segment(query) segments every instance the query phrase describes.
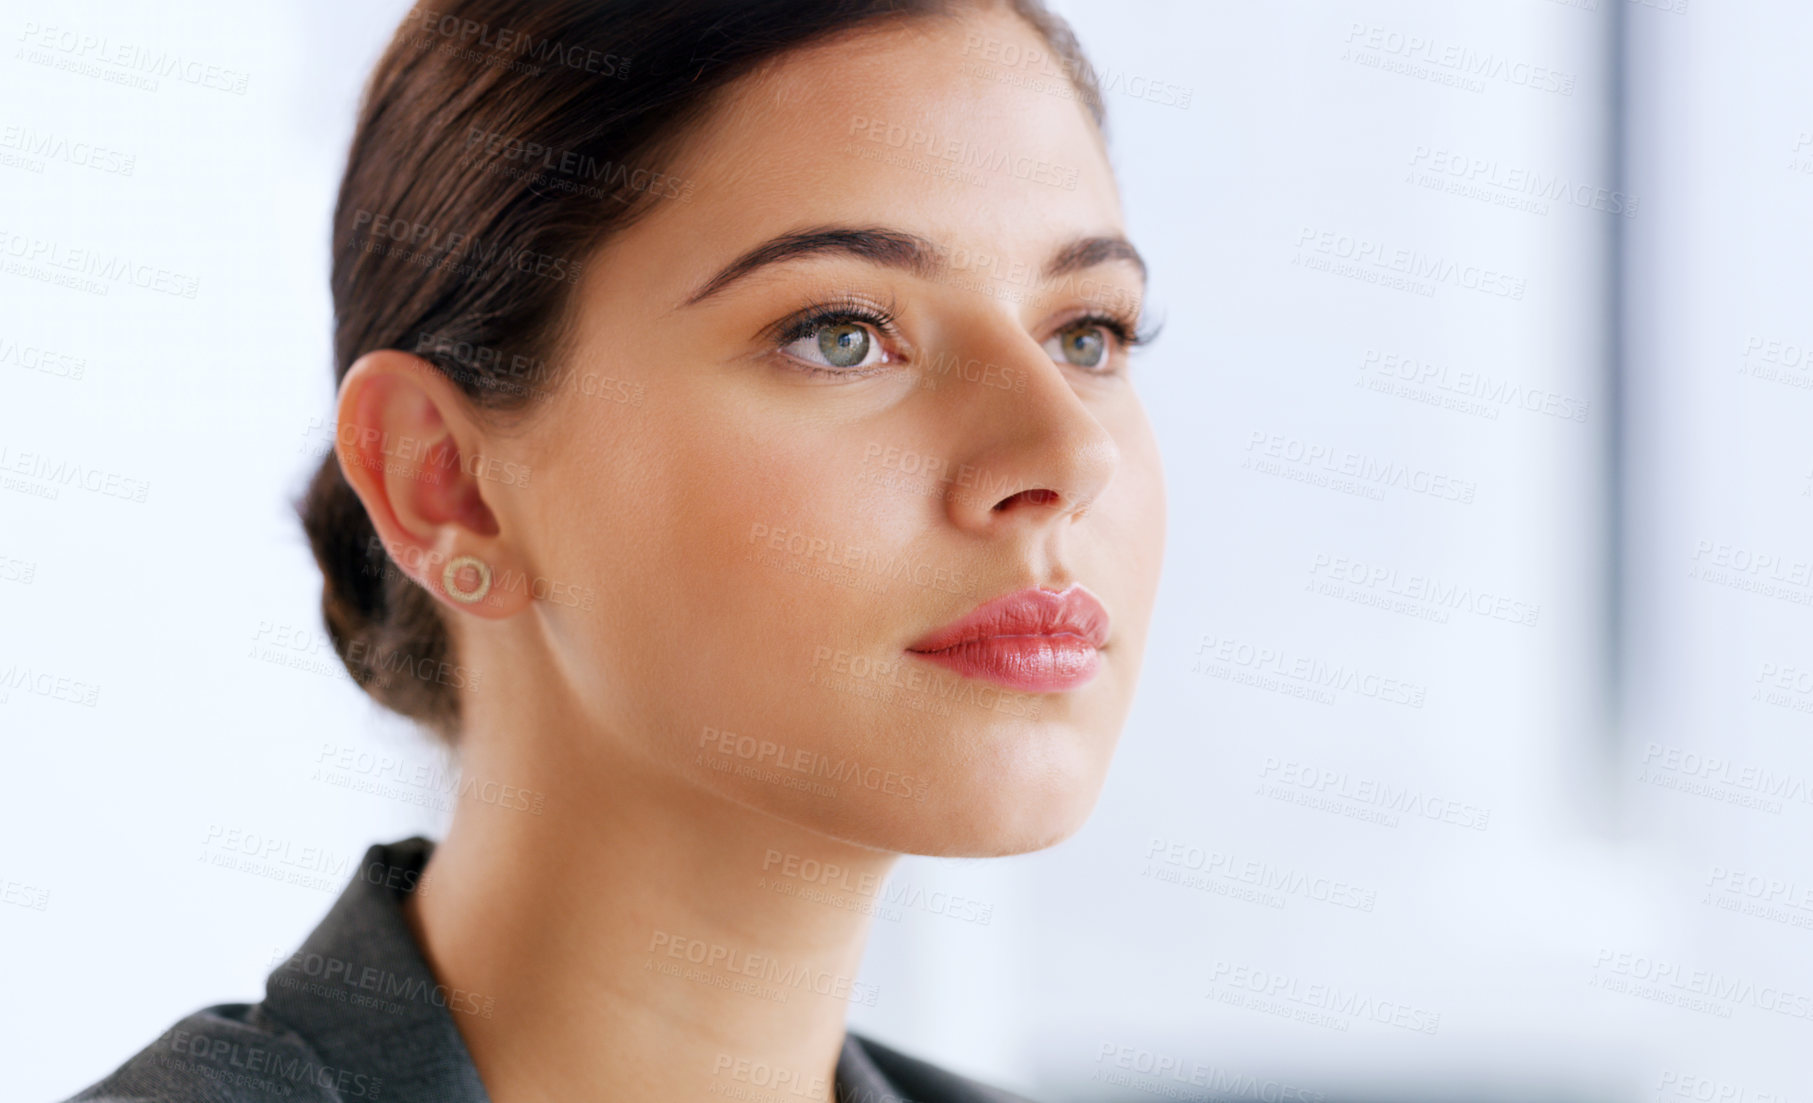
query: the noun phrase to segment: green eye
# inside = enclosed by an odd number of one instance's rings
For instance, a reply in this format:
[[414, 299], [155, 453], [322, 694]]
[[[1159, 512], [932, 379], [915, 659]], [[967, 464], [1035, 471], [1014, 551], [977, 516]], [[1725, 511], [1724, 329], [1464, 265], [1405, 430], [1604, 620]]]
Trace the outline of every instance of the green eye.
[[809, 321], [794, 330], [794, 336], [780, 348], [788, 356], [821, 373], [843, 373], [860, 374], [862, 370], [878, 366], [886, 361], [885, 351], [871, 324], [847, 317], [830, 317], [823, 321]]
[[1100, 366], [1108, 354], [1107, 333], [1104, 327], [1095, 323], [1083, 323], [1061, 330], [1048, 341], [1046, 347], [1056, 360], [1060, 357], [1069, 364], [1085, 368], [1095, 368]]
[[822, 328], [818, 333], [816, 342], [820, 353], [832, 367], [849, 368], [861, 365], [866, 358], [871, 345], [871, 341], [866, 328], [857, 324], [846, 323]]

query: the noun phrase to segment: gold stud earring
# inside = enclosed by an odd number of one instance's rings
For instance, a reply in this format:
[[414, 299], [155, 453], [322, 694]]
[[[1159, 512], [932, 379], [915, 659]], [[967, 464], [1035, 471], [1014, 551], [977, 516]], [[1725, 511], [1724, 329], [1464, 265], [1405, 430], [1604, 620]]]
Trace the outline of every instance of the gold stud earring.
[[[444, 589], [450, 598], [463, 604], [473, 604], [483, 599], [488, 593], [492, 584], [491, 570], [485, 562], [473, 556], [460, 556], [450, 561], [444, 570], [442, 578]], [[469, 591], [461, 590], [457, 581], [460, 570], [468, 566], [475, 568], [480, 578], [476, 589]]]

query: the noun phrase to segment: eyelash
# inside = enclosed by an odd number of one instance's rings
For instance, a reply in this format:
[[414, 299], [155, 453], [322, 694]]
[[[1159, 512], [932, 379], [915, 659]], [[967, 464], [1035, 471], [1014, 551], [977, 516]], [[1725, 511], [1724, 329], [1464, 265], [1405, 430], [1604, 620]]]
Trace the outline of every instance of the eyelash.
[[[835, 299], [812, 304], [771, 327], [769, 338], [776, 352], [825, 328], [859, 322], [872, 326], [886, 342], [898, 343], [902, 341], [896, 310], [892, 304], [884, 305], [856, 296], [843, 296]], [[1053, 330], [1054, 334], [1087, 325], [1100, 327], [1113, 334], [1121, 349], [1128, 351], [1151, 343], [1158, 335], [1159, 327], [1154, 326], [1141, 331], [1136, 320], [1114, 312], [1096, 311], [1068, 319]], [[879, 366], [866, 369], [830, 369], [786, 357], [792, 365], [818, 378], [858, 379], [879, 370]], [[1106, 376], [1120, 373], [1115, 371], [1083, 369], [1093, 374]]]

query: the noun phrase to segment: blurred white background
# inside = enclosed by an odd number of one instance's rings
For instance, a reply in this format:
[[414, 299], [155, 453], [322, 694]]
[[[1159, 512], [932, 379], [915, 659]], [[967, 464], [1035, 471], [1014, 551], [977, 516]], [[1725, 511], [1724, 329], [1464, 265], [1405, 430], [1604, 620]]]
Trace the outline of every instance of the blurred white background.
[[[1813, 277], [1813, 10], [1790, 0], [1297, 0], [1055, 0], [1102, 71], [1132, 234], [1152, 263], [1164, 337], [1134, 368], [1166, 454], [1172, 521], [1164, 585], [1138, 701], [1098, 812], [1073, 841], [1018, 860], [903, 862], [894, 885], [986, 902], [987, 925], [913, 905], [877, 923], [863, 975], [884, 993], [851, 1024], [911, 1052], [1044, 1100], [1199, 1098], [1721, 1100], [1766, 1103], [1813, 1098], [1813, 862]], [[428, 762], [430, 744], [370, 704], [342, 672], [318, 622], [319, 578], [287, 506], [331, 438], [327, 226], [361, 83], [407, 1], [6, 0], [0, 7], [0, 902], [0, 1061], [12, 1100], [60, 1098], [102, 1076], [191, 1009], [261, 996], [265, 973], [315, 925], [370, 842], [440, 832], [443, 811], [352, 790], [360, 775], [322, 764], [339, 746]], [[33, 44], [46, 26], [169, 50], [247, 77], [243, 93], [174, 79], [138, 88]], [[117, 255], [200, 282], [193, 299], [117, 281], [98, 289], [45, 283], [20, 256], [38, 242]], [[281, 844], [310, 886], [213, 865], [234, 832]], [[31, 474], [62, 462], [95, 472], [92, 491]], [[1314, 985], [1339, 989], [1347, 1010], [1311, 1002]], [[1207, 1068], [1193, 1083], [1150, 1070]]]

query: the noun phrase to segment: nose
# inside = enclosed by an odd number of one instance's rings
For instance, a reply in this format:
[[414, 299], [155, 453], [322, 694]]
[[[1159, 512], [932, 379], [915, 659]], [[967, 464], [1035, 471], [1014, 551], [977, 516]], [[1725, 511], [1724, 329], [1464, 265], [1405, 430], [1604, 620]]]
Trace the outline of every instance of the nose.
[[961, 529], [982, 536], [1008, 527], [1050, 526], [1083, 516], [1111, 482], [1122, 460], [1117, 443], [1063, 369], [1024, 331], [988, 344], [1001, 370], [995, 378], [1010, 380], [1012, 389], [971, 382], [952, 388], [951, 404], [961, 412], [954, 458], [974, 474], [966, 487], [961, 479], [947, 499], [948, 518]]

